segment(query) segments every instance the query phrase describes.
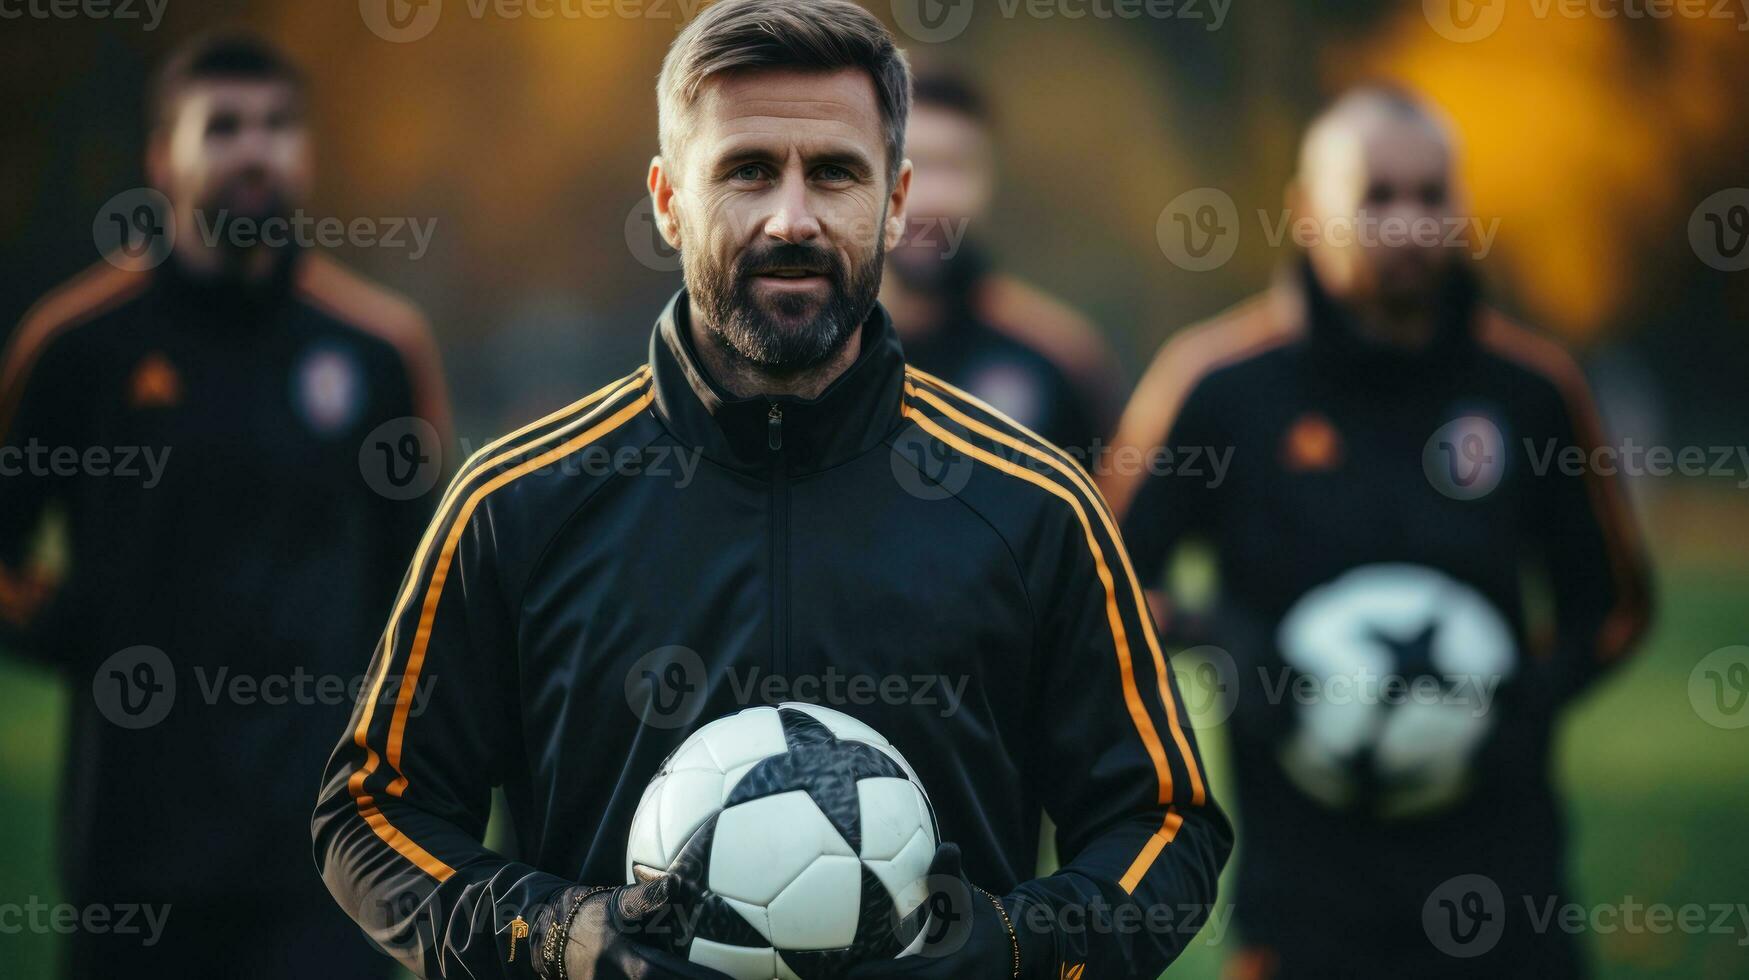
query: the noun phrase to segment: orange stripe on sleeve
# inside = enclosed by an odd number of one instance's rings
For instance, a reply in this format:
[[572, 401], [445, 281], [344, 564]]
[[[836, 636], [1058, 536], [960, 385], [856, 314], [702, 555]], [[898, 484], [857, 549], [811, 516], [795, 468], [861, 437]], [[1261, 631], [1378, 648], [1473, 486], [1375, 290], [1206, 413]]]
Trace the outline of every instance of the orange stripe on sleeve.
[[[366, 752], [365, 762], [348, 778], [348, 789], [359, 811], [378, 837], [427, 873], [442, 881], [454, 871], [400, 832], [377, 807], [364, 786], [382, 759], [368, 738], [376, 705], [395, 661], [395, 631], [417, 588], [418, 570], [427, 560], [440, 527], [450, 527], [427, 592], [390, 728], [387, 758], [396, 774], [388, 789], [392, 796], [402, 796], [408, 784], [399, 767], [411, 690], [406, 679], [415, 683], [428, 644], [437, 602], [458, 540], [477, 504], [496, 489], [588, 444], [624, 424], [654, 399], [648, 390], [605, 421], [554, 448], [476, 486], [452, 518], [445, 515], [471, 484], [500, 464], [588, 424], [648, 379], [647, 366], [623, 379], [491, 443], [475, 454], [475, 461], [488, 456], [482, 464], [467, 466], [453, 481], [438, 509], [439, 515], [421, 541], [414, 558], [415, 573], [408, 576], [384, 634], [382, 662], [372, 682], [353, 734], [354, 744]], [[536, 429], [579, 412], [585, 413], [567, 424], [493, 456], [496, 451]]]
[[[454, 554], [471, 513], [486, 496], [506, 484], [590, 444], [634, 418], [654, 401], [654, 392], [647, 388], [643, 394], [602, 422], [570, 440], [496, 476], [474, 491], [461, 507], [440, 552], [431, 582], [427, 588], [419, 622], [403, 677], [388, 741], [388, 763], [399, 775], [405, 728], [433, 627], [437, 608]], [[401, 796], [408, 781], [402, 773], [388, 788], [390, 795]]]
[[[1597, 656], [1605, 661], [1618, 658], [1634, 643], [1650, 621], [1650, 598], [1642, 547], [1635, 524], [1618, 483], [1586, 467], [1584, 478], [1595, 518], [1603, 532], [1616, 593], [1614, 606], [1607, 615], [1597, 638]], [[1564, 349], [1495, 313], [1488, 313], [1478, 336], [1485, 347], [1551, 381], [1565, 402], [1578, 442], [1588, 453], [1605, 442], [1604, 429], [1583, 372]]]
[[[1112, 446], [1114, 452], [1133, 448], [1147, 454], [1165, 444], [1189, 394], [1202, 379], [1219, 368], [1245, 359], [1292, 339], [1300, 330], [1297, 321], [1283, 313], [1284, 298], [1268, 294], [1251, 299], [1213, 320], [1183, 330], [1165, 343], [1143, 376], [1122, 415]], [[1099, 477], [1099, 486], [1115, 515], [1125, 515], [1142, 483], [1144, 473], [1112, 473]]]
[[[1155, 670], [1157, 692], [1168, 721], [1169, 730], [1185, 764], [1192, 788], [1191, 803], [1202, 806], [1206, 800], [1206, 787], [1182, 728], [1176, 701], [1170, 692], [1169, 667], [1154, 630], [1152, 614], [1112, 516], [1085, 471], [1070, 457], [1058, 450], [1050, 454], [1016, 439], [957, 410], [926, 391], [912, 387], [911, 391], [962, 425], [1000, 443], [1045, 463], [1070, 480], [1091, 503], [1116, 551], [1128, 585]], [[913, 375], [1009, 423], [1047, 447], [1049, 443], [984, 402], [922, 371], [910, 368]], [[1161, 791], [1160, 803], [1172, 803], [1171, 782], [1169, 776]]]
[[5, 356], [0, 362], [0, 442], [7, 438], [31, 371], [52, 340], [65, 331], [84, 323], [141, 293], [151, 280], [147, 273], [123, 269], [104, 261], [91, 266], [84, 272], [44, 296], [27, 312], [7, 344]]

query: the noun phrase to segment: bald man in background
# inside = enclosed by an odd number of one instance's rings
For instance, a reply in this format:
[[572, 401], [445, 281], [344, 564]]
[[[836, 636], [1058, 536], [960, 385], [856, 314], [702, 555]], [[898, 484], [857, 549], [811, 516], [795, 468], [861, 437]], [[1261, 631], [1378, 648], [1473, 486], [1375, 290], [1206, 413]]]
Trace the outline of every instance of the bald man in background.
[[[1604, 438], [1582, 373], [1563, 351], [1483, 305], [1461, 230], [1468, 220], [1453, 180], [1453, 140], [1436, 114], [1404, 92], [1371, 87], [1345, 95], [1311, 125], [1287, 200], [1295, 220], [1307, 223], [1306, 250], [1265, 294], [1171, 339], [1147, 373], [1122, 420], [1113, 459], [1131, 461], [1101, 479], [1142, 577], [1156, 581], [1183, 540], [1203, 537], [1214, 553], [1219, 597], [1204, 623], [1228, 721], [1241, 835], [1235, 919], [1246, 947], [1229, 971], [1241, 977], [1576, 976], [1584, 969], [1571, 935], [1536, 916], [1564, 901], [1564, 823], [1550, 773], [1551, 740], [1561, 710], [1625, 657], [1647, 626], [1651, 605], [1648, 572], [1620, 488], [1604, 473], [1551, 467], [1549, 451], [1591, 450]], [[1194, 454], [1232, 454], [1221, 480], [1162, 464]], [[1534, 581], [1547, 596], [1545, 615], [1532, 615], [1524, 596]]]

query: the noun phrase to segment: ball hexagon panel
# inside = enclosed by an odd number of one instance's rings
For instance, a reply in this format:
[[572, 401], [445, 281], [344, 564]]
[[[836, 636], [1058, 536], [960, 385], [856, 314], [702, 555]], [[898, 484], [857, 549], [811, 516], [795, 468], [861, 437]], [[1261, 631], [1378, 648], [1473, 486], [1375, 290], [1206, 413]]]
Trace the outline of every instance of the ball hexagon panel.
[[799, 950], [821, 950], [848, 947], [856, 940], [862, 910], [861, 890], [862, 864], [854, 855], [817, 857], [768, 904], [772, 942], [778, 949]]
[[857, 856], [805, 791], [795, 791], [762, 798], [727, 808], [718, 816], [710, 863], [708, 887], [715, 894], [756, 905], [767, 906], [812, 863], [829, 856], [841, 856], [855, 862]]
[[677, 948], [692, 960], [741, 980], [833, 980], [858, 961], [895, 955], [919, 930], [927, 896], [925, 877], [938, 840], [932, 806], [901, 754], [868, 725], [841, 713], [811, 705], [785, 704], [751, 709], [701, 727], [667, 759], [639, 802], [628, 848], [628, 880], [667, 870], [684, 877], [697, 899], [695, 929]]

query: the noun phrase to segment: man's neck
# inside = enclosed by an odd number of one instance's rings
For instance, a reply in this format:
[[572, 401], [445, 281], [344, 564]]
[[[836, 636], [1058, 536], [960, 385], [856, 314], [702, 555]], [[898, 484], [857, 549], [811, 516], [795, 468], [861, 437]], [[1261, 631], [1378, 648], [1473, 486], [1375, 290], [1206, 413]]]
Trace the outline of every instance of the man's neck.
[[282, 257], [268, 247], [255, 247], [235, 255], [226, 255], [217, 249], [198, 244], [176, 249], [177, 259], [181, 267], [192, 279], [211, 283], [226, 278], [247, 287], [259, 285], [272, 278]]
[[700, 309], [689, 296], [689, 336], [703, 368], [712, 380], [738, 399], [760, 396], [787, 396], [805, 399], [816, 398], [854, 363], [860, 354], [861, 328], [854, 329], [838, 351], [821, 363], [791, 374], [773, 374], [725, 349], [710, 333]]
[[1407, 310], [1389, 310], [1377, 304], [1366, 304], [1359, 307], [1351, 307], [1351, 317], [1355, 330], [1365, 338], [1373, 342], [1407, 350], [1419, 350], [1431, 343], [1437, 329], [1435, 312], [1429, 307]]

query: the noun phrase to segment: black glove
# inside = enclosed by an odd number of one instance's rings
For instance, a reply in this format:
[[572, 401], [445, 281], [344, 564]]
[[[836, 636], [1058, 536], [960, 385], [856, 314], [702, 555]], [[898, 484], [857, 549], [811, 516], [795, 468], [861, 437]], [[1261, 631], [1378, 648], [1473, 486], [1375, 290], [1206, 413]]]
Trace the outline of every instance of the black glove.
[[545, 922], [535, 967], [544, 980], [712, 980], [722, 980], [722, 973], [694, 964], [668, 950], [681, 940], [684, 920], [673, 892], [682, 887], [674, 875], [663, 875], [648, 881], [612, 888], [567, 888], [541, 917]]
[[849, 980], [875, 980], [888, 977], [921, 978], [928, 980], [1011, 980], [1023, 976], [1021, 940], [1014, 927], [1012, 904], [973, 886], [962, 871], [960, 848], [952, 843], [940, 845], [929, 869], [930, 905], [922, 947], [916, 952], [893, 959], [863, 962], [852, 967], [848, 973]]

